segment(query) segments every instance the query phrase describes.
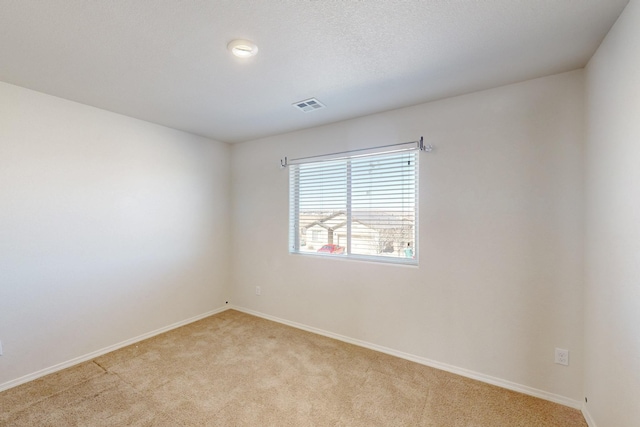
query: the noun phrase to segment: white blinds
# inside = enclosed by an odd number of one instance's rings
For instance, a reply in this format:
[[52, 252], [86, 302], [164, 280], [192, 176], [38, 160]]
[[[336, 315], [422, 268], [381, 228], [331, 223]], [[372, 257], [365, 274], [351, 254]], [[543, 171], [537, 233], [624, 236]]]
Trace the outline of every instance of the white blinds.
[[416, 257], [418, 173], [418, 152], [414, 150], [383, 154], [367, 155], [343, 159], [290, 165], [290, 252], [317, 253], [339, 256], [381, 257], [387, 260], [415, 263]]

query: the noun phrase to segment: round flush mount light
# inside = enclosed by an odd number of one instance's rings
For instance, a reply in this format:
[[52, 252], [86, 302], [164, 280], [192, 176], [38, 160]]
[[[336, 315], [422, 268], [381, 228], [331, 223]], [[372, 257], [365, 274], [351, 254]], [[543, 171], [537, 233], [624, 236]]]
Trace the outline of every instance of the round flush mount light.
[[241, 58], [247, 58], [255, 55], [258, 51], [258, 47], [252, 42], [247, 40], [238, 39], [230, 42], [227, 46], [228, 50], [234, 55]]

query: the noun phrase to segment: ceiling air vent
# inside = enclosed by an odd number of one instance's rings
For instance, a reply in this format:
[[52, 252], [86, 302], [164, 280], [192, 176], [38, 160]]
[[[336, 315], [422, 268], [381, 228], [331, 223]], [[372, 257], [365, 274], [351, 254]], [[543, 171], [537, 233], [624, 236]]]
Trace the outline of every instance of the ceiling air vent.
[[304, 112], [310, 112], [325, 108], [325, 105], [321, 103], [321, 102], [314, 98], [312, 98], [305, 100], [301, 101], [291, 104], [296, 108]]

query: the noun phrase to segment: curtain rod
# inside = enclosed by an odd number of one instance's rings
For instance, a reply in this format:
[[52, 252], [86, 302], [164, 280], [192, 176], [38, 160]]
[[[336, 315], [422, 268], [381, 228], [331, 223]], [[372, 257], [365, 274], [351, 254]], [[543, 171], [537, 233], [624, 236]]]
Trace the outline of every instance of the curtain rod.
[[355, 152], [368, 151], [382, 148], [386, 148], [404, 145], [412, 144], [416, 144], [415, 148], [421, 151], [430, 152], [433, 150], [433, 145], [424, 145], [424, 141], [422, 135], [419, 140], [400, 143], [379, 146], [366, 148], [356, 149], [340, 152], [330, 153], [321, 155], [302, 157], [289, 160], [287, 157], [280, 161], [281, 165], [281, 168], [285, 168], [291, 164], [290, 162], [294, 162], [304, 160], [332, 156], [355, 153]]

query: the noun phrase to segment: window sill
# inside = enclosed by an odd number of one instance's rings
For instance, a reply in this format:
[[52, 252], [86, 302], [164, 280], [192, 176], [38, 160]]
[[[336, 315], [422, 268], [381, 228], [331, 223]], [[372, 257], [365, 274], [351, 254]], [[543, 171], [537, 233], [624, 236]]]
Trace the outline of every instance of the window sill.
[[290, 255], [307, 257], [319, 259], [333, 259], [345, 261], [355, 261], [379, 264], [418, 267], [418, 259], [412, 258], [403, 258], [399, 257], [395, 258], [389, 257], [380, 257], [361, 255], [326, 254], [318, 253], [299, 252], [289, 251]]

